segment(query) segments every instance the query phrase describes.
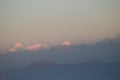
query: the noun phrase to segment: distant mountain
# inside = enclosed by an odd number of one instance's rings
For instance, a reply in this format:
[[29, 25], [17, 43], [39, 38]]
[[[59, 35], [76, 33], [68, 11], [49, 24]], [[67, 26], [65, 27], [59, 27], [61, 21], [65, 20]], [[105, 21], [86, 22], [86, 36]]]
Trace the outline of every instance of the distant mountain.
[[120, 34], [118, 35], [113, 39], [116, 41], [120, 43]]
[[[48, 65], [52, 64], [52, 65], [56, 63], [57, 64], [74, 64], [79, 62], [80, 63], [85, 63], [94, 60], [103, 61], [100, 63], [105, 62], [107, 62], [120, 61], [120, 44], [113, 39], [114, 40], [109, 39], [105, 39], [105, 40], [98, 42], [94, 44], [86, 45], [71, 45], [71, 43], [69, 42], [63, 42], [65, 43], [63, 44], [67, 46], [59, 46], [52, 47], [48, 49], [49, 48], [44, 48], [44, 49], [40, 47], [42, 45], [43, 47], [43, 44], [37, 44], [29, 46], [29, 48], [35, 48], [35, 50], [37, 45], [37, 50], [30, 51], [26, 50], [18, 50], [15, 52], [7, 52], [3, 54], [0, 55], [0, 74], [3, 74], [1, 73], [13, 70], [20, 68], [23, 68], [31, 64], [32, 65]], [[20, 48], [23, 46], [19, 43], [17, 43], [15, 47]]]

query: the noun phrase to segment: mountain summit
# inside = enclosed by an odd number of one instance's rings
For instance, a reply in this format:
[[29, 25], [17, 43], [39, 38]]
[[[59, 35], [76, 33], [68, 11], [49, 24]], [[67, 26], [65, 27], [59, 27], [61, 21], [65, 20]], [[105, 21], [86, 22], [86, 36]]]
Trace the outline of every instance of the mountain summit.
[[68, 41], [64, 41], [62, 44], [62, 46], [70, 46], [71, 44], [72, 43]]
[[23, 45], [19, 42], [18, 42], [16, 43], [15, 43], [13, 47], [10, 49], [8, 50], [11, 52], [16, 52], [18, 50], [23, 49]]
[[16, 42], [18, 43], [15, 43], [13, 47], [10, 49], [9, 48], [9, 52], [16, 52], [20, 50], [35, 51], [38, 50], [42, 48], [43, 48], [49, 49], [49, 46], [45, 44], [39, 43], [34, 44], [29, 46], [24, 47], [20, 42]]

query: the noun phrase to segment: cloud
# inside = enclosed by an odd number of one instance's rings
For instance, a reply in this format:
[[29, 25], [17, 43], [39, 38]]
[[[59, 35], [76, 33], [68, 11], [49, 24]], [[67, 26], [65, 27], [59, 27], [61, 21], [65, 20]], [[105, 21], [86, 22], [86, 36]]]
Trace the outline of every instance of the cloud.
[[39, 49], [42, 48], [48, 48], [46, 49], [50, 48], [46, 45], [41, 43], [36, 43], [38, 44], [31, 45], [26, 47], [26, 50], [30, 51], [34, 51]]
[[62, 46], [70, 46], [72, 44], [68, 41], [64, 41], [62, 44]]
[[15, 52], [19, 49], [24, 47], [23, 46], [20, 42], [18, 42], [16, 43], [15, 44], [9, 51], [11, 52]]

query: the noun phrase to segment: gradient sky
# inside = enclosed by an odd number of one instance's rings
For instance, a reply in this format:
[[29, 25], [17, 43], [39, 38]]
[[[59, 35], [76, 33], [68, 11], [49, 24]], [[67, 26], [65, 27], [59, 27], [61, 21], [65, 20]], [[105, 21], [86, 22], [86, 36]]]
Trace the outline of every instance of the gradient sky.
[[10, 48], [14, 43], [19, 42], [23, 43], [24, 45], [28, 45], [41, 42], [50, 45], [56, 45], [61, 43], [65, 40], [67, 40], [73, 43], [73, 44], [90, 43], [95, 41], [99, 41], [107, 37], [108, 38], [112, 38], [119, 34], [120, 34], [120, 0], [0, 0], [0, 51], [3, 50]]

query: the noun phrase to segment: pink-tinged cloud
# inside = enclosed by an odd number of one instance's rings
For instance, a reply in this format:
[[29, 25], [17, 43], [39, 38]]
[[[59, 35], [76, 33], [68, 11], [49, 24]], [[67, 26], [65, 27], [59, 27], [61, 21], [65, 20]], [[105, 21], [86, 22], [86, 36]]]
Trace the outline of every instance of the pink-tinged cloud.
[[30, 51], [34, 51], [40, 49], [41, 48], [45, 48], [49, 49], [50, 48], [46, 45], [41, 43], [37, 43], [39, 44], [36, 44], [29, 46], [26, 47], [26, 50]]
[[72, 44], [68, 41], [64, 41], [62, 44], [62, 46], [70, 46]]
[[18, 42], [16, 43], [15, 44], [9, 51], [11, 52], [15, 52], [19, 49], [24, 47], [23, 46], [20, 42]]

